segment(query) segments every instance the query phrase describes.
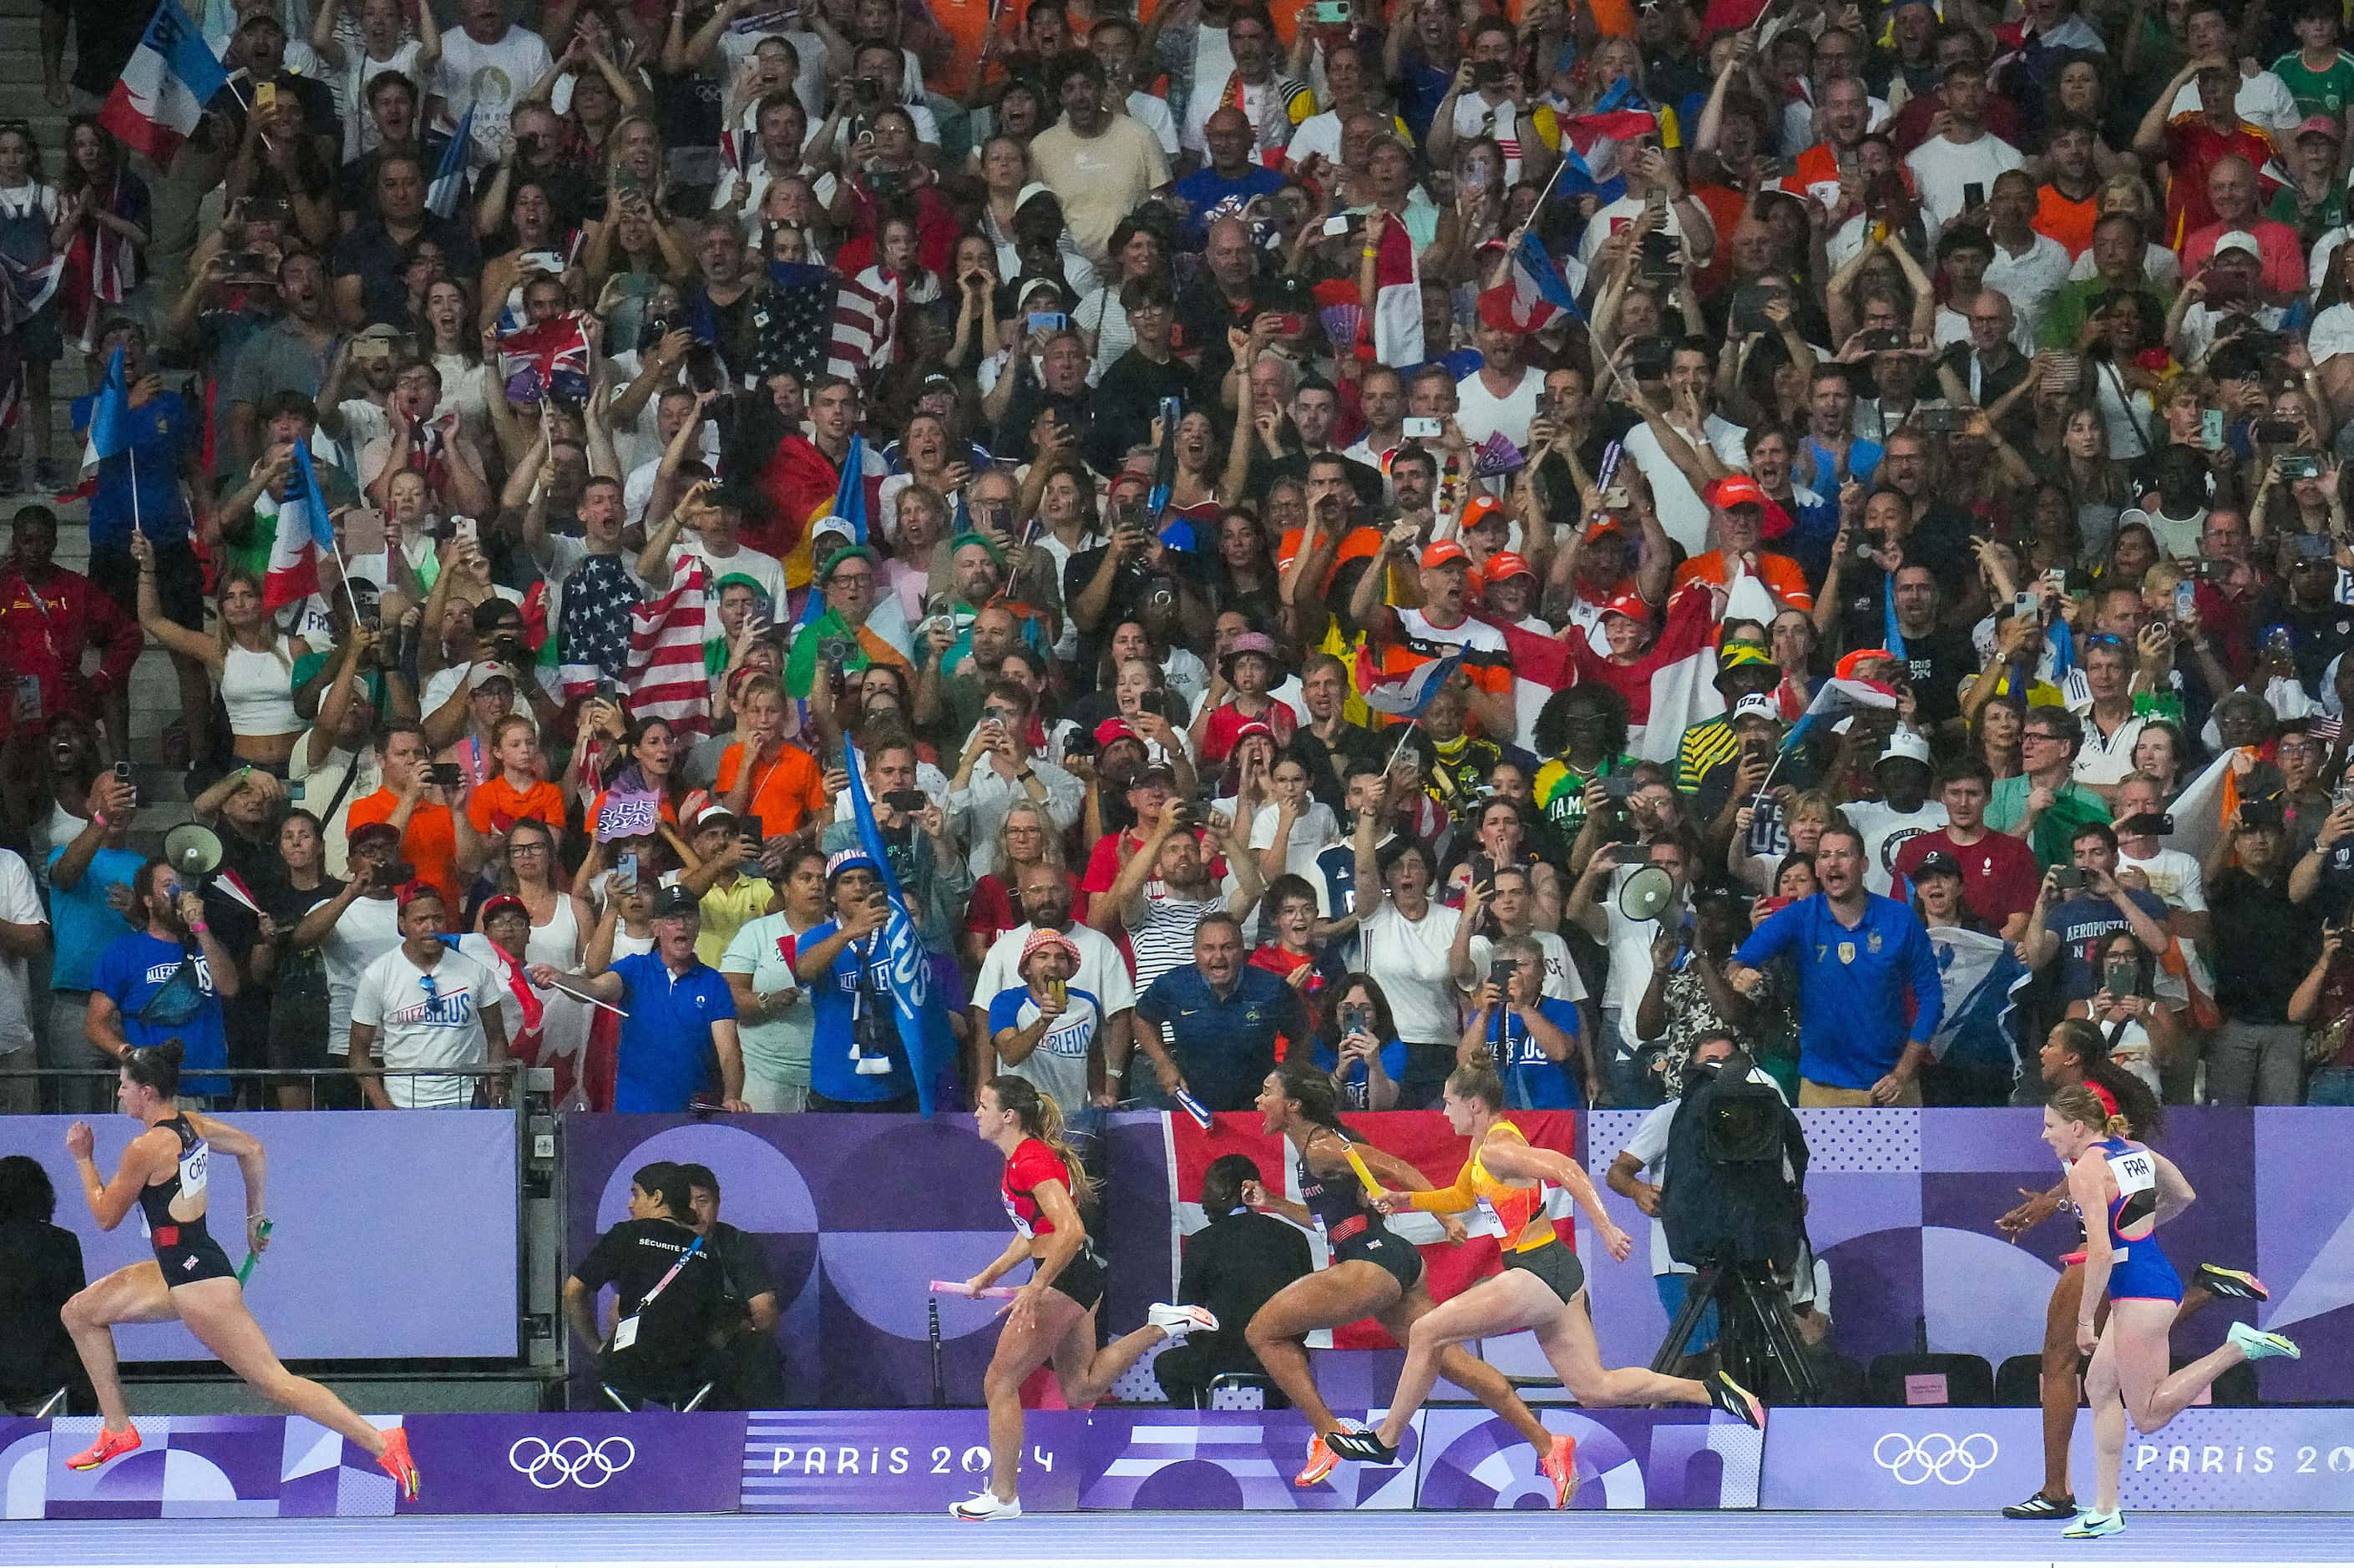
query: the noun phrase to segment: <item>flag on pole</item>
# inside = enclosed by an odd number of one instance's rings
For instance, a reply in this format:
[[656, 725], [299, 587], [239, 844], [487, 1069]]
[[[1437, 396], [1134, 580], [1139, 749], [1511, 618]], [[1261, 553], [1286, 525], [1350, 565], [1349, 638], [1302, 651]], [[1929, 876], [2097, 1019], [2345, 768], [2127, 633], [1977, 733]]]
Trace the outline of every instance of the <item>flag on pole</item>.
[[1586, 318], [1575, 296], [1551, 257], [1533, 233], [1523, 232], [1511, 257], [1508, 277], [1479, 295], [1482, 318], [1515, 334], [1540, 331], [1563, 313], [1581, 322]]
[[1946, 1006], [1937, 1030], [1926, 1044], [1939, 1063], [1982, 1067], [2001, 1066], [2016, 1075], [2020, 1064], [2017, 1035], [2017, 997], [2034, 976], [2002, 938], [1957, 927], [1936, 927], [1927, 932], [1940, 974]]
[[336, 549], [332, 522], [318, 486], [306, 442], [293, 445], [293, 467], [288, 492], [278, 506], [272, 548], [264, 580], [264, 605], [270, 611], [309, 598], [320, 589], [319, 562]]
[[228, 85], [227, 73], [179, 0], [162, 0], [97, 116], [100, 126], [162, 167], [168, 164], [181, 143], [195, 132], [207, 104]]
[[1414, 242], [1402, 219], [1392, 218], [1384, 223], [1376, 250], [1375, 269], [1376, 291], [1373, 310], [1373, 341], [1375, 360], [1382, 365], [1398, 366], [1419, 365], [1426, 357], [1419, 272]]
[[1544, 704], [1556, 693], [1576, 683], [1579, 675], [1566, 646], [1559, 638], [1517, 626], [1491, 621], [1505, 640], [1512, 678], [1518, 736], [1532, 737], [1536, 734], [1537, 721]]
[[1780, 747], [1785, 754], [1794, 750], [1814, 728], [1864, 709], [1893, 710], [1899, 704], [1895, 691], [1882, 683], [1849, 676], [1836, 676], [1825, 681], [1804, 713], [1784, 737]]
[[452, 218], [463, 196], [472, 148], [474, 105], [470, 104], [452, 133], [428, 189], [426, 204], [429, 212], [445, 219]]
[[550, 395], [575, 402], [586, 399], [589, 386], [589, 349], [581, 312], [567, 311], [499, 336], [497, 371], [512, 402], [538, 404]]
[[126, 375], [122, 350], [119, 345], [111, 354], [103, 379], [92, 405], [80, 474], [86, 480], [94, 477], [103, 460], [125, 454], [128, 448], [128, 405]]
[[1359, 694], [1368, 707], [1398, 719], [1417, 719], [1461, 666], [1464, 659], [1460, 653], [1426, 661], [1401, 673], [1385, 670], [1373, 656], [1370, 641], [1358, 650], [1355, 677]]
[[864, 852], [874, 861], [892, 911], [878, 938], [885, 963], [897, 1032], [914, 1078], [920, 1109], [927, 1118], [934, 1113], [935, 1080], [956, 1060], [945, 1005], [933, 1004], [931, 960], [920, 939], [880, 832], [864, 783], [863, 755], [854, 743], [848, 743], [847, 770], [854, 819]]
[[1558, 184], [1558, 194], [1572, 197], [1592, 193], [1606, 204], [1626, 194], [1621, 148], [1659, 132], [1659, 118], [1623, 78], [1606, 92], [1592, 112], [1570, 118], [1562, 124], [1562, 156], [1568, 166]]

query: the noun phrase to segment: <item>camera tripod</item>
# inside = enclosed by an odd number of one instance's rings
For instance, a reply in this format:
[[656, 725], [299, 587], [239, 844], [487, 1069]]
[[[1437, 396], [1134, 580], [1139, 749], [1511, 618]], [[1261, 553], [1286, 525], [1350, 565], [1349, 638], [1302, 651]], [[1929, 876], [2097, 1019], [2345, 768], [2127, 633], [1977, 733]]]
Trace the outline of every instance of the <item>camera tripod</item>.
[[1777, 1368], [1790, 1393], [1784, 1403], [1818, 1404], [1820, 1389], [1798, 1340], [1787, 1296], [1766, 1265], [1710, 1262], [1693, 1277], [1681, 1308], [1653, 1359], [1651, 1371], [1665, 1373], [1675, 1368], [1709, 1304], [1718, 1305], [1718, 1348], [1723, 1369], [1762, 1395], [1769, 1385], [1768, 1372]]

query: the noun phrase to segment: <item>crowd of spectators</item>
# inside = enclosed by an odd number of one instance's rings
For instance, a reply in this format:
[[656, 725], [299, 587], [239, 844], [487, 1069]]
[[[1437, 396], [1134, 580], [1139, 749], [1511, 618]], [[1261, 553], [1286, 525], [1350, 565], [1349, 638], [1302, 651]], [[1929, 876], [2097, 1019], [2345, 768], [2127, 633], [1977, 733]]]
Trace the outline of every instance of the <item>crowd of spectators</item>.
[[[101, 412], [122, 446], [86, 478], [87, 571], [58, 564], [58, 505], [22, 504], [1, 567], [0, 1068], [101, 1069], [128, 1044], [177, 1035], [209, 1104], [396, 1107], [496, 1102], [511, 1062], [554, 1067], [562, 1104], [628, 1110], [888, 1111], [1016, 1072], [1087, 1118], [1118, 1104], [1246, 1108], [1274, 1061], [1310, 1052], [1353, 1108], [1426, 1107], [1457, 1062], [1492, 1056], [1515, 1107], [1654, 1106], [1674, 1096], [1696, 1040], [1729, 1036], [1803, 1105], [2031, 1104], [2041, 1024], [2086, 1016], [2170, 1103], [2354, 1103], [2354, 792], [2343, 722], [2354, 642], [2354, 312], [2345, 178], [2353, 68], [2336, 1], [1658, 2], [1162, 0], [1157, 8], [972, 0], [211, 0], [187, 7], [231, 77], [164, 167], [93, 119], [154, 5], [46, 0], [42, 52], [64, 144], [0, 122], [6, 488], [63, 495]], [[914, 1060], [896, 1018], [885, 885], [901, 888], [957, 1059]], [[224, 863], [201, 878], [148, 853], [139, 768], [180, 768]], [[102, 1105], [97, 1073], [0, 1079], [0, 1108]], [[133, 736], [132, 667], [151, 644], [175, 672], [177, 711]], [[881, 832], [879, 863], [853, 821], [854, 768]]]

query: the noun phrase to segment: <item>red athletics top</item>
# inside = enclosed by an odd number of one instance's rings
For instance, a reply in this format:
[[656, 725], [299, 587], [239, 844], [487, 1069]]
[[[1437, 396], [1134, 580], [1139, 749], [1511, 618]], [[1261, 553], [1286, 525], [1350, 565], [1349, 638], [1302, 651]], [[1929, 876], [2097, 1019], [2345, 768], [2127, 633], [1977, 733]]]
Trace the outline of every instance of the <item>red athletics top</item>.
[[1059, 1182], [1069, 1192], [1073, 1188], [1070, 1173], [1063, 1160], [1042, 1139], [1025, 1139], [1007, 1160], [1002, 1178], [1001, 1193], [1004, 1206], [1017, 1231], [1027, 1239], [1054, 1234], [1054, 1227], [1033, 1195], [1039, 1185], [1049, 1181]]

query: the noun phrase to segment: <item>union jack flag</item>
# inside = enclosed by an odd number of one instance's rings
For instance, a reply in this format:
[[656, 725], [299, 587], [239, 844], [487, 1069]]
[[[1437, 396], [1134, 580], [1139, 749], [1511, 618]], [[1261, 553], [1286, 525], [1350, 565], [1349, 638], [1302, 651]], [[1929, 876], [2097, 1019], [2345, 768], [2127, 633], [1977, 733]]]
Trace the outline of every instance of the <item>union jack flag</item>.
[[499, 340], [499, 372], [511, 401], [536, 405], [552, 394], [558, 398], [578, 403], [586, 399], [589, 386], [589, 346], [585, 331], [583, 313], [576, 311], [558, 313], [542, 322], [503, 334]]

